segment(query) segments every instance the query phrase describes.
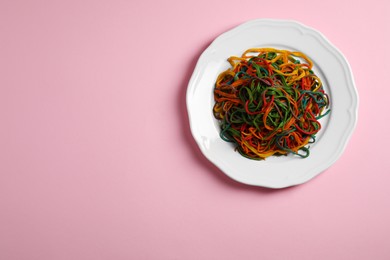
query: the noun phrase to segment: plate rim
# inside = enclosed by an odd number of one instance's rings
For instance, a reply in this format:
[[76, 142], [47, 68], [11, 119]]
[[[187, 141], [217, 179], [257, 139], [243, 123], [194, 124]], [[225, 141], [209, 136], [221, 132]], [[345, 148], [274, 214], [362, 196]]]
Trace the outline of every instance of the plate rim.
[[[186, 103], [187, 111], [191, 133], [202, 153], [205, 157], [227, 176], [236, 181], [245, 184], [253, 186], [259, 186], [269, 188], [284, 188], [305, 183], [322, 173], [336, 162], [342, 156], [356, 128], [358, 119], [359, 97], [351, 67], [344, 54], [319, 31], [302, 23], [295, 20], [271, 19], [253, 19], [237, 25], [233, 28], [222, 33], [214, 39], [211, 43], [202, 53], [198, 59], [187, 87], [186, 98]], [[211, 51], [213, 47], [226, 38], [234, 36], [235, 33], [251, 26], [264, 26], [287, 26], [296, 28], [303, 34], [310, 34], [316, 38], [325, 48], [335, 54], [337, 59], [341, 64], [344, 69], [345, 76], [348, 83], [346, 86], [352, 95], [351, 100], [351, 104], [348, 109], [348, 112], [351, 116], [351, 123], [347, 132], [342, 139], [342, 143], [338, 145], [334, 155], [321, 165], [314, 169], [320, 168], [318, 171], [310, 170], [302, 177], [289, 182], [281, 183], [255, 183], [242, 180], [236, 176], [228, 173], [229, 171], [214, 161], [203, 147], [197, 137], [191, 112], [190, 100], [191, 96], [190, 92], [200, 72], [201, 64], [206, 55]]]

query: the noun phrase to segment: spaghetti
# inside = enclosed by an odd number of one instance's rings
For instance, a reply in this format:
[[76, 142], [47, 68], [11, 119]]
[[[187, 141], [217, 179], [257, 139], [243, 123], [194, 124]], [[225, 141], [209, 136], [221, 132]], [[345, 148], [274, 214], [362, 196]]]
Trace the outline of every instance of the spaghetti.
[[215, 118], [219, 120], [221, 130], [220, 135], [223, 140], [234, 143], [238, 152], [247, 158], [261, 160], [273, 155], [286, 155], [290, 153], [306, 158], [309, 154], [308, 144], [315, 142], [315, 136], [322, 127], [318, 120], [329, 113], [329, 97], [325, 92], [320, 78], [312, 72], [313, 63], [306, 55], [300, 52], [294, 52], [269, 48], [252, 48], [244, 52], [241, 57], [232, 56], [228, 60], [232, 67], [220, 74], [215, 82], [214, 94], [215, 104], [213, 110]]

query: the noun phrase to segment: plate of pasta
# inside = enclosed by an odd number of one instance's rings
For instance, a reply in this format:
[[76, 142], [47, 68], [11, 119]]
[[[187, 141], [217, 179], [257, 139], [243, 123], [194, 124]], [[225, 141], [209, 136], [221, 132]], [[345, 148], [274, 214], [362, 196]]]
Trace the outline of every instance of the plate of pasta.
[[295, 21], [260, 19], [246, 22], [220, 35], [210, 45], [200, 56], [187, 88], [186, 101], [192, 135], [205, 157], [232, 179], [245, 184], [273, 188], [283, 188], [305, 183], [326, 170], [341, 157], [356, 126], [358, 107], [358, 95], [350, 66], [343, 54], [318, 31]]

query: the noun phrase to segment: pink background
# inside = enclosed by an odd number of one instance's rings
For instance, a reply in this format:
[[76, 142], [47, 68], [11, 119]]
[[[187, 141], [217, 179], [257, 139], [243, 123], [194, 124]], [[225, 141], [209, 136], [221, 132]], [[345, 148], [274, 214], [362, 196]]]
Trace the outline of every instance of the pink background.
[[[38, 1], [13, 1], [0, 1], [0, 260], [87, 259], [390, 259], [390, 140], [389, 109], [389, 23], [390, 1], [277, 1], [216, 1]], [[253, 18], [294, 19], [319, 30], [346, 55], [353, 70], [360, 98], [359, 121], [355, 132], [341, 159], [320, 176], [301, 186], [276, 191], [239, 184], [228, 178], [202, 156], [190, 134], [185, 103], [186, 87], [199, 55], [217, 35]]]

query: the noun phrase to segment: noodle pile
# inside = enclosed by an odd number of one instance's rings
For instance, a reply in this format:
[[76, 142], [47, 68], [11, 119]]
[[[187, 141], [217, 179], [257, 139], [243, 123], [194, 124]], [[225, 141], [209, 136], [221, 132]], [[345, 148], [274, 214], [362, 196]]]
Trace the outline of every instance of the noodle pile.
[[313, 63], [304, 53], [268, 48], [255, 48], [246, 50], [241, 57], [232, 56], [228, 60], [232, 67], [220, 74], [217, 79], [214, 90], [215, 104], [213, 110], [214, 115], [220, 122], [221, 131], [220, 135], [223, 140], [234, 143], [238, 152], [247, 158], [261, 160], [273, 155], [286, 155], [291, 153], [304, 158], [309, 157], [309, 148], [305, 145], [315, 142], [315, 136], [322, 127], [318, 120], [329, 113], [329, 99], [323, 88], [320, 78], [316, 76], [312, 70]]

